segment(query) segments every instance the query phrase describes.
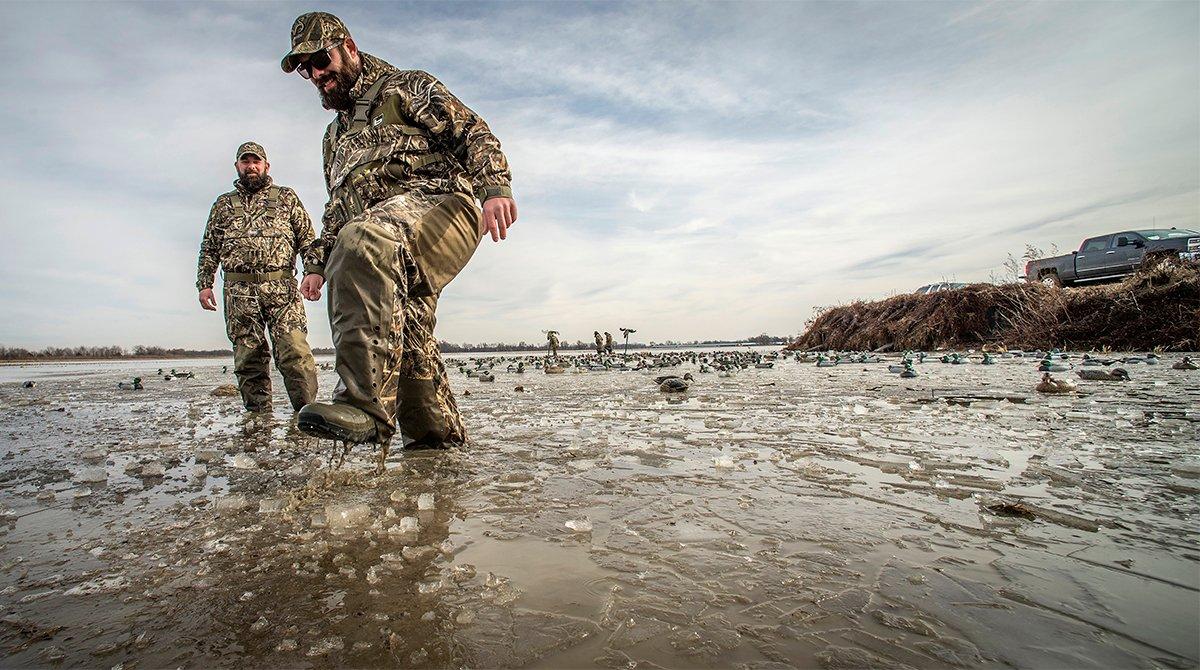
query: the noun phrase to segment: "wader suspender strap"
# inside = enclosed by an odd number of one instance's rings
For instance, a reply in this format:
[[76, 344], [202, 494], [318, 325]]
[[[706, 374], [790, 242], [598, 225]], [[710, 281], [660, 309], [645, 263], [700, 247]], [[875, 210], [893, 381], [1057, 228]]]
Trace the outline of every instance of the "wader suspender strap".
[[[236, 273], [224, 272], [222, 267], [222, 274], [226, 282], [233, 281], [245, 281], [258, 283], [280, 279], [289, 276], [289, 271], [282, 270], [265, 273]], [[264, 209], [264, 218], [269, 221], [273, 221], [278, 213], [278, 204], [280, 192], [280, 187], [273, 185], [268, 188], [267, 197], [267, 203]], [[235, 217], [246, 219], [248, 215], [242, 197], [234, 197], [231, 202]], [[252, 222], [246, 220], [247, 225]]]
[[[278, 211], [278, 204], [280, 191], [280, 187], [273, 185], [268, 188], [267, 197], [267, 203], [264, 209], [264, 217], [273, 221]], [[245, 219], [248, 215], [243, 197], [232, 198], [232, 206], [235, 217]], [[247, 220], [247, 224], [252, 223]]]
[[347, 132], [351, 134], [356, 134], [369, 125], [369, 113], [371, 108], [382, 89], [386, 77], [380, 76], [364, 94], [362, 97], [354, 101], [354, 111]]

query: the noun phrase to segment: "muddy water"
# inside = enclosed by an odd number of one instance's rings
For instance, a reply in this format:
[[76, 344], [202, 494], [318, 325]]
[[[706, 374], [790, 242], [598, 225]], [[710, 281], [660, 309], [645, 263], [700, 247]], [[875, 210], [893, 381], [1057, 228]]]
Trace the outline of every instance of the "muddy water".
[[[370, 449], [355, 448], [341, 469], [330, 469], [333, 446], [296, 433], [281, 391], [274, 416], [244, 415], [235, 399], [209, 396], [215, 386], [232, 381], [217, 362], [194, 367], [195, 379], [162, 381], [153, 372], [160, 365], [7, 369], [0, 387], [0, 607], [0, 647], [7, 665], [165, 666], [690, 667], [1195, 667], [1200, 623], [1200, 374], [1132, 364], [1128, 383], [1082, 382], [1079, 396], [1040, 397], [1033, 361], [1009, 358], [993, 366], [923, 363], [918, 379], [900, 380], [883, 363], [820, 368], [791, 360], [723, 378], [686, 363], [671, 371], [697, 375], [687, 394], [667, 397], [644, 372], [506, 373], [500, 364], [493, 384], [452, 374], [474, 441], [465, 451], [392, 453], [379, 473]], [[137, 373], [148, 380], [142, 392], [117, 391], [116, 382]]]

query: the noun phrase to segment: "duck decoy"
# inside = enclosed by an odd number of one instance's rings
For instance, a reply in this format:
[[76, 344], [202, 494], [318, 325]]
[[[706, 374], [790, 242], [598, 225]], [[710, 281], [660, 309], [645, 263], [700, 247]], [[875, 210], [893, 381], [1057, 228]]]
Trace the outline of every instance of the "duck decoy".
[[142, 378], [138, 377], [134, 377], [132, 382], [118, 382], [118, 388], [122, 390], [143, 390]]
[[1172, 369], [1179, 370], [1197, 370], [1198, 366], [1191, 361], [1190, 357], [1184, 356], [1182, 360], [1178, 361], [1172, 365]]
[[1076, 392], [1078, 389], [1077, 385], [1067, 380], [1056, 380], [1048, 372], [1043, 375], [1041, 382], [1036, 386], [1036, 390], [1041, 393], [1050, 394], [1062, 394]]
[[1077, 371], [1077, 374], [1081, 379], [1095, 381], [1130, 381], [1129, 373], [1124, 368], [1115, 368], [1110, 371], [1105, 370], [1087, 369]]
[[22, 385], [23, 388], [27, 388], [27, 389], [35, 387], [36, 383], [35, 381], [25, 381]]

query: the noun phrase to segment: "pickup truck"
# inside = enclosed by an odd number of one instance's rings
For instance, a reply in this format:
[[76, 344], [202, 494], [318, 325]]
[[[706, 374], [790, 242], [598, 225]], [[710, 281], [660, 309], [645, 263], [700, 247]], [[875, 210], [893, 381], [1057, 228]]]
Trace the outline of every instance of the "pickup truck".
[[1173, 252], [1187, 260], [1200, 260], [1200, 232], [1184, 229], [1169, 228], [1126, 231], [1086, 239], [1078, 251], [1054, 257], [1031, 260], [1026, 264], [1024, 279], [1030, 282], [1039, 282], [1049, 286], [1064, 286], [1078, 283], [1118, 278], [1133, 273], [1148, 252]]

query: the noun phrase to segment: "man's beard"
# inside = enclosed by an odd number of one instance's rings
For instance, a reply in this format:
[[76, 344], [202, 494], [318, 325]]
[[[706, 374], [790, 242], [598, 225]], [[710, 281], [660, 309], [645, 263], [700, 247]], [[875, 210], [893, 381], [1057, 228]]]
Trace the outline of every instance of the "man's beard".
[[250, 193], [256, 192], [265, 186], [269, 178], [267, 174], [259, 174], [255, 175], [239, 175], [239, 183]]
[[[323, 88], [317, 88], [323, 105], [327, 109], [342, 111], [348, 110], [353, 106], [354, 100], [349, 94], [361, 72], [361, 63], [357, 67], [348, 63], [348, 70], [335, 72], [331, 75], [335, 82], [334, 89], [327, 91]], [[319, 84], [323, 85], [329, 78], [322, 78]]]

